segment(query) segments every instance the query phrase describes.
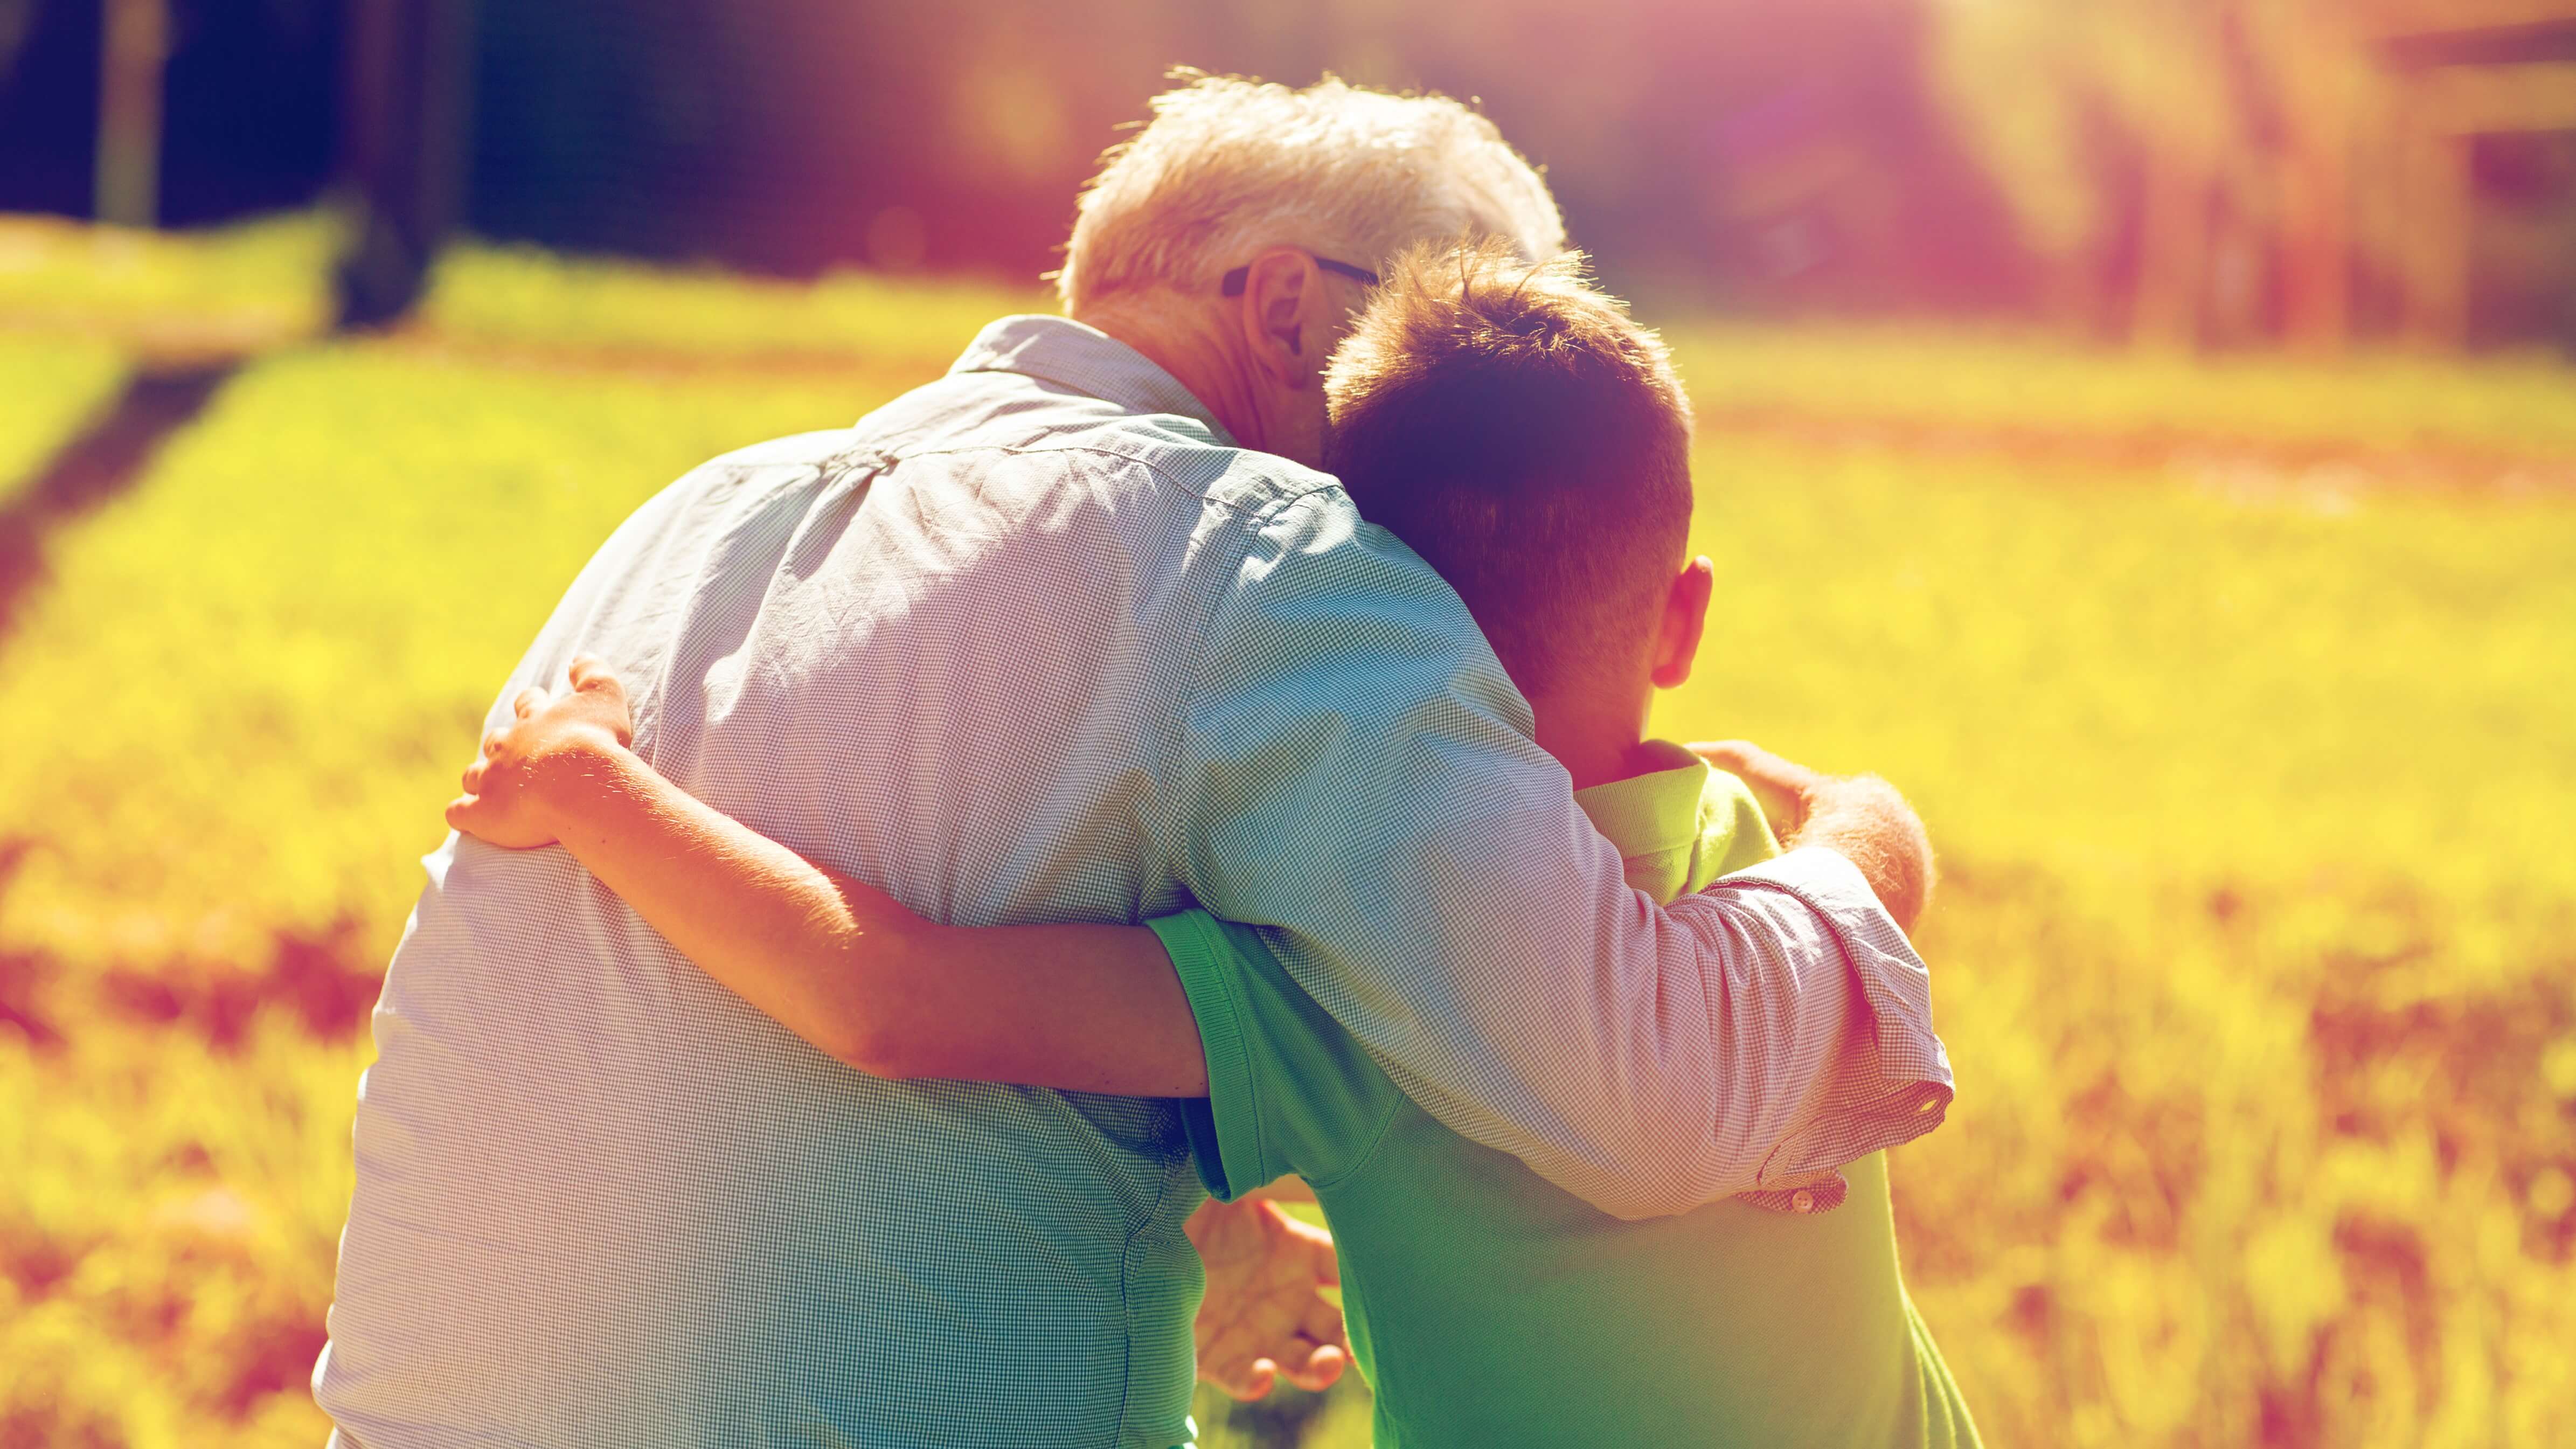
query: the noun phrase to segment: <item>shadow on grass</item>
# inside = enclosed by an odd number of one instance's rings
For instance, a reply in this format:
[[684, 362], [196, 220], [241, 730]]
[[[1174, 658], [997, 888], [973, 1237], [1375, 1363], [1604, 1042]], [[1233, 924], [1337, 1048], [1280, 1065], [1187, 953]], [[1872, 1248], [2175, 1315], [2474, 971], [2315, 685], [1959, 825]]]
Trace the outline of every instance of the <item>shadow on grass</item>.
[[6, 633], [28, 589], [43, 576], [46, 537], [63, 523], [103, 504], [137, 483], [166, 440], [197, 417], [245, 360], [237, 355], [144, 364], [132, 374], [117, 397], [0, 508], [0, 634]]
[[13, 1031], [40, 1053], [61, 1049], [82, 1022], [101, 1020], [193, 1035], [222, 1050], [238, 1048], [263, 1013], [281, 1015], [318, 1041], [347, 1040], [365, 1029], [383, 985], [380, 954], [354, 919], [343, 918], [319, 929], [275, 932], [268, 960], [257, 966], [219, 961], [177, 960], [110, 967], [88, 979], [85, 990], [69, 990], [61, 964], [42, 952], [0, 952], [0, 1036]]

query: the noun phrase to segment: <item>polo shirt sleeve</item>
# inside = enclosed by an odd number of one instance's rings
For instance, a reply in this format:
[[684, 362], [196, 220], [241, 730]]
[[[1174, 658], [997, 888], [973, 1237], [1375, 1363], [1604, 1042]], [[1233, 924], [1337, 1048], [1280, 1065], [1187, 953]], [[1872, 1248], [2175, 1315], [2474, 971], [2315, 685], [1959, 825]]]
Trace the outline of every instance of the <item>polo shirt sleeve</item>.
[[1228, 1202], [1286, 1175], [1327, 1185], [1367, 1151], [1398, 1099], [1393, 1087], [1336, 1021], [1296, 984], [1256, 930], [1188, 911], [1146, 922], [1165, 945], [1194, 1013], [1208, 1064], [1209, 1093], [1203, 1103], [1184, 1103], [1183, 1118], [1200, 1174], [1211, 1195]]
[[1791, 1185], [1930, 1129], [1950, 1098], [1949, 1062], [1932, 1028], [1925, 969], [1847, 865], [1796, 851], [1757, 880], [1727, 881], [1663, 907], [1626, 884], [1619, 854], [1590, 827], [1561, 768], [1533, 743], [1530, 713], [1454, 593], [1399, 540], [1362, 522], [1336, 489], [1312, 492], [1262, 521], [1197, 641], [1159, 806], [1174, 878], [1212, 915], [1257, 927], [1289, 977], [1354, 1037], [1401, 1090], [1456, 1133], [1516, 1156], [1557, 1185], [1620, 1217], [1654, 1217], [1741, 1192]]

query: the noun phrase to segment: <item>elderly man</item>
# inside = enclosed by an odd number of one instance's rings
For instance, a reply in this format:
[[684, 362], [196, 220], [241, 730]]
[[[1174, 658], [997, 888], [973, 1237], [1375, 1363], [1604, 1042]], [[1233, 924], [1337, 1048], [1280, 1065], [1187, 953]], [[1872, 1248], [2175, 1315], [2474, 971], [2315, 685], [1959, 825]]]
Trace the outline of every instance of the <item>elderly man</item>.
[[[1455, 594], [1314, 470], [1325, 428], [1318, 373], [1381, 260], [1416, 240], [1485, 233], [1538, 257], [1563, 245], [1554, 202], [1487, 123], [1446, 100], [1203, 79], [1169, 94], [1083, 197], [1061, 284], [1068, 317], [1003, 319], [948, 374], [848, 428], [760, 445], [705, 465], [638, 511], [576, 581], [495, 706], [590, 651], [613, 661], [636, 692], [636, 749], [694, 794], [808, 856], [946, 921], [1133, 920], [1193, 903], [1272, 930], [1287, 969], [1439, 1120], [1618, 1215], [1671, 1213], [1734, 1192], [1808, 1184], [1829, 1208], [1834, 1166], [1915, 1134], [1948, 1092], [1920, 967], [1872, 891], [1901, 900], [1926, 868], [1914, 823], [1888, 819], [1855, 866], [1813, 849], [1662, 909], [1628, 886]], [[712, 985], [559, 849], [516, 854], [450, 838], [388, 973], [356, 1131], [358, 1177], [317, 1394], [349, 1444], [1173, 1445], [1184, 1441], [1201, 1266], [1183, 1226], [1203, 1200], [1170, 1102], [856, 1075]], [[1312, 1302], [1317, 1248], [1258, 1220], [1200, 1231], [1262, 1246], [1227, 1292]], [[1255, 1347], [1323, 1377], [1330, 1328], [1256, 1317]]]

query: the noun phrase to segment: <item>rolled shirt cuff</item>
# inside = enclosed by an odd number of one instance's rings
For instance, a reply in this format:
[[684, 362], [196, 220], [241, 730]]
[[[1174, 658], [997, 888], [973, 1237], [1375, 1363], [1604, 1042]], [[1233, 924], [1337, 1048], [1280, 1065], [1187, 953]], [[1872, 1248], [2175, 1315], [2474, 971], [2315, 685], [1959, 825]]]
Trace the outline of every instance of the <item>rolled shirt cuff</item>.
[[1738, 1196], [1753, 1205], [1784, 1212], [1824, 1212], [1840, 1204], [1848, 1189], [1837, 1169], [1864, 1156], [1920, 1138], [1943, 1123], [1956, 1092], [1947, 1050], [1933, 1029], [1928, 969], [1853, 863], [1835, 851], [1809, 846], [1726, 876], [1714, 889], [1770, 889], [1789, 894], [1813, 912], [1843, 951], [1867, 1015], [1850, 1034], [1848, 1052], [1820, 1109], [1792, 1131], [1763, 1161], [1755, 1190]]

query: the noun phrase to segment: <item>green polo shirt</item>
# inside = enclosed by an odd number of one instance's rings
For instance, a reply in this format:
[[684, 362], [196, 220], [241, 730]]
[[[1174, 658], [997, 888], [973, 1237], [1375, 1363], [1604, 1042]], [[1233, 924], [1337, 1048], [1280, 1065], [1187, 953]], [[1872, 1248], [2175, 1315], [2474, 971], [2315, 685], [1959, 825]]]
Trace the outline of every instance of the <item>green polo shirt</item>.
[[[1224, 1199], [1293, 1173], [1311, 1184], [1339, 1245], [1345, 1309], [1356, 1359], [1374, 1389], [1377, 1449], [1481, 1449], [1500, 1444], [1946, 1446], [1977, 1443], [1965, 1404], [1900, 1281], [1883, 1155], [1844, 1168], [1851, 1192], [1839, 1209], [1799, 1214], [1732, 1199], [1648, 1222], [1614, 1219], [1545, 1181], [1513, 1157], [1453, 1134], [1404, 1096], [1360, 1045], [1292, 980], [1256, 930], [1191, 912], [1154, 920], [1192, 1003], [1208, 1057], [1211, 1095], [1187, 1116], [1203, 1178]], [[1624, 853], [1628, 882], [1664, 901], [1778, 853], [1750, 791], [1676, 746], [1654, 744], [1665, 767], [1576, 794], [1595, 826]]]

